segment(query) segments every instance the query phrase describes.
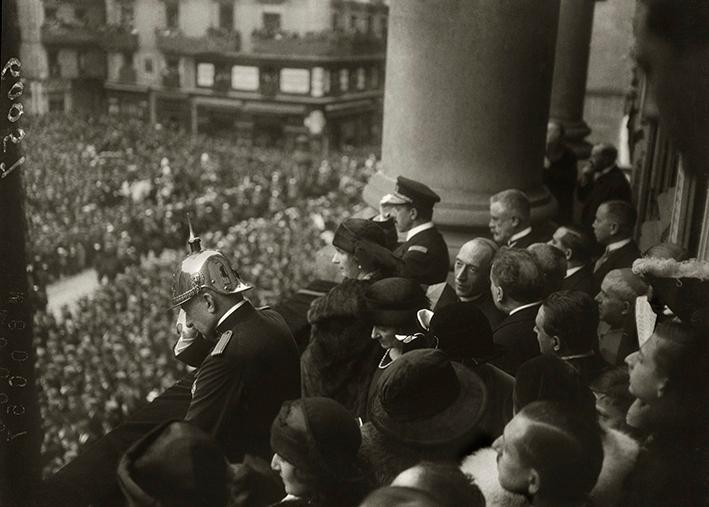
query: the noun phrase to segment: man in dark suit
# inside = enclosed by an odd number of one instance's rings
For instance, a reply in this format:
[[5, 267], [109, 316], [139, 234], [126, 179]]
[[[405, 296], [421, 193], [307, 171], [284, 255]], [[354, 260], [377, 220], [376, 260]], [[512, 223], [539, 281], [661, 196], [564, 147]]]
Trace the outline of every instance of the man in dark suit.
[[269, 460], [271, 456], [269, 428], [283, 401], [300, 397], [300, 363], [296, 343], [284, 319], [271, 309], [257, 310], [241, 293], [251, 288], [240, 279], [224, 255], [215, 250], [201, 250], [199, 240], [191, 233], [190, 244], [191, 253], [184, 260], [176, 273], [171, 304], [184, 310], [184, 323], [180, 332], [198, 334], [213, 344], [211, 348], [203, 348], [204, 357], [195, 375], [191, 400], [185, 419], [211, 435], [218, 441], [230, 462], [241, 461], [247, 453]]
[[394, 250], [395, 254], [403, 259], [404, 265], [402, 276], [416, 280], [421, 284], [430, 285], [446, 281], [449, 269], [449, 257], [447, 245], [432, 220], [434, 206], [441, 198], [427, 186], [411, 179], [399, 176], [395, 192], [384, 196], [380, 202], [381, 208], [390, 210], [390, 215], [394, 218], [398, 232], [407, 234], [406, 241]]
[[599, 288], [594, 279], [593, 274], [594, 265], [592, 259], [593, 242], [589, 236], [581, 230], [570, 226], [562, 227], [557, 229], [549, 243], [563, 252], [567, 262], [566, 276], [562, 281], [561, 289], [582, 291], [594, 298]]
[[488, 320], [493, 330], [505, 318], [505, 314], [495, 306], [489, 286], [491, 263], [499, 247], [488, 238], [476, 238], [465, 243], [460, 249], [456, 257], [454, 265], [454, 273], [455, 277], [454, 288], [458, 299], [463, 302], [468, 302], [479, 308]]
[[534, 243], [545, 242], [549, 239], [542, 231], [536, 229], [531, 226], [531, 208], [529, 200], [525, 193], [516, 189], [508, 189], [493, 195], [490, 199], [490, 217], [489, 226], [493, 239], [498, 245], [519, 248], [525, 248]]
[[616, 200], [603, 203], [598, 209], [593, 224], [593, 229], [597, 242], [605, 248], [604, 252], [594, 265], [594, 279], [599, 288], [607, 273], [612, 270], [632, 267], [633, 261], [640, 257], [640, 251], [632, 236], [637, 217], [637, 213], [632, 205], [625, 201]]
[[506, 354], [495, 364], [513, 376], [522, 363], [540, 353], [538, 342], [534, 329], [536, 316], [543, 297], [543, 275], [531, 253], [525, 250], [515, 249], [501, 249], [494, 258], [490, 274], [491, 292], [495, 305], [508, 315], [494, 330], [493, 341], [506, 348]]
[[585, 229], [590, 230], [598, 208], [602, 203], [612, 200], [620, 200], [632, 202], [632, 191], [629, 183], [623, 172], [616, 166], [617, 150], [612, 144], [599, 144], [593, 147], [588, 163], [584, 168], [579, 180], [577, 193], [579, 200], [583, 203], [581, 224]]

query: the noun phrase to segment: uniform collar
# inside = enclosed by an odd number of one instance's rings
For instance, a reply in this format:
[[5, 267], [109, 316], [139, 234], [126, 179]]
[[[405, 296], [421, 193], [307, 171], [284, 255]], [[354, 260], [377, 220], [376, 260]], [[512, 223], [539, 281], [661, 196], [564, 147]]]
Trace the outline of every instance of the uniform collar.
[[242, 311], [247, 311], [249, 307], [253, 308], [248, 301], [244, 299], [230, 308], [230, 309], [225, 312], [219, 320], [216, 327], [216, 332], [218, 336], [220, 334], [231, 327], [232, 321], [236, 320], [237, 312], [241, 307], [245, 309]]
[[425, 230], [433, 228], [434, 226], [433, 222], [430, 221], [423, 224], [414, 227], [410, 229], [407, 233], [406, 237], [406, 241], [408, 241], [412, 238], [417, 234]]
[[513, 246], [514, 243], [520, 239], [528, 235], [532, 232], [532, 230], [531, 226], [528, 226], [528, 227], [511, 236], [509, 240], [508, 241], [508, 246]]

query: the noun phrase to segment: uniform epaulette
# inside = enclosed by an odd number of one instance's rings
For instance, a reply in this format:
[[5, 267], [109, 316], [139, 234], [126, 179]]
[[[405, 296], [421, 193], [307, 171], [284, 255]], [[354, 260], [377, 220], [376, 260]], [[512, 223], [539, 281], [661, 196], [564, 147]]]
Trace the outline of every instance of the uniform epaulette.
[[218, 356], [222, 354], [228, 345], [234, 333], [230, 330], [226, 330], [221, 336], [219, 340], [211, 353], [211, 356]]
[[428, 253], [428, 248], [424, 246], [418, 245], [413, 245], [408, 248], [409, 253], [411, 251], [415, 251], [420, 252], [425, 254]]

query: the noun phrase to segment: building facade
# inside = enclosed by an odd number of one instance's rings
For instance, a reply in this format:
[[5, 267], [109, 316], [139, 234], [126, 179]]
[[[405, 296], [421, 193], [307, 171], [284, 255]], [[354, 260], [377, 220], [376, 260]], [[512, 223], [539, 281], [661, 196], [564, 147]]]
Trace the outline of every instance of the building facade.
[[30, 69], [31, 112], [107, 109], [136, 116], [170, 127], [178, 127], [197, 132], [230, 135], [242, 140], [271, 144], [302, 134], [322, 134], [337, 144], [357, 144], [380, 139], [388, 6], [381, 0], [33, 0], [21, 3], [22, 59]]

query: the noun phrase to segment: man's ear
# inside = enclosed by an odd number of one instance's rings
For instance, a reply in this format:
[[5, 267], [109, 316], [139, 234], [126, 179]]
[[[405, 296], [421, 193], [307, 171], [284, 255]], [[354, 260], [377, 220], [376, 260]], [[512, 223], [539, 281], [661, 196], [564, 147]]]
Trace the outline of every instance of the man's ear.
[[567, 261], [570, 261], [573, 255], [573, 251], [570, 249], [564, 249], [564, 255]]
[[620, 227], [618, 223], [614, 222], [610, 222], [609, 227], [609, 228], [611, 235], [616, 235], [619, 231]]
[[214, 314], [217, 310], [216, 305], [216, 301], [213, 295], [207, 292], [206, 292], [202, 294], [202, 296], [204, 301], [208, 312]]
[[555, 352], [559, 352], [561, 348], [560, 345], [561, 341], [558, 336], [552, 336], [551, 339], [552, 343], [552, 347]]
[[658, 381], [658, 384], [656, 388], [657, 398], [661, 398], [666, 394], [667, 390], [668, 379], [666, 378], [662, 378], [662, 379]]
[[504, 298], [504, 292], [502, 288], [503, 287], [496, 286], [494, 290], [494, 294], [493, 294], [495, 298], [498, 302], [502, 302]]
[[631, 302], [627, 301], [624, 301], [623, 304], [623, 308], [621, 312], [622, 315], [626, 315], [632, 310], [632, 306]]
[[413, 206], [409, 208], [409, 212], [411, 220], [414, 221], [418, 218], [419, 214], [417, 209]]
[[539, 491], [541, 485], [540, 482], [540, 477], [538, 473], [534, 468], [529, 471], [528, 482], [528, 492], [530, 496], [536, 495]]
[[521, 222], [519, 218], [515, 216], [510, 219], [514, 227], [514, 228], [518, 228]]

